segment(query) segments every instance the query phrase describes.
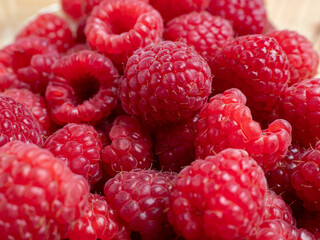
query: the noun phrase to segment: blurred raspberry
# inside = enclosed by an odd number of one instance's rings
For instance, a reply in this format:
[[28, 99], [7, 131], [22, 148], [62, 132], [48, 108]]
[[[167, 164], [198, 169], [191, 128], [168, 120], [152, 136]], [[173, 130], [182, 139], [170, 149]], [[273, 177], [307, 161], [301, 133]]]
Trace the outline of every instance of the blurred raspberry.
[[192, 48], [183, 43], [177, 42], [166, 41], [164, 42], [151, 44], [144, 48], [136, 51], [129, 59], [126, 66], [125, 73], [120, 89], [120, 97], [123, 109], [128, 113], [132, 115], [138, 116], [151, 125], [178, 122], [191, 118], [201, 107], [206, 102], [211, 90], [211, 82], [212, 82], [210, 69], [206, 61]]
[[[6, 67], [1, 63], [0, 64], [0, 92], [2, 92], [10, 88], [25, 88], [28, 86], [22, 82], [18, 80], [17, 76], [13, 73]], [[0, 60], [1, 62], [1, 58]]]
[[261, 34], [264, 28], [264, 26], [267, 20], [266, 11], [264, 3], [264, 0], [211, 0], [208, 9], [211, 14], [220, 16], [228, 20], [232, 23], [236, 35]]
[[17, 141], [13, 141], [8, 143], [0, 148], [0, 199], [1, 203], [0, 212], [0, 239], [58, 239], [67, 237], [68, 232], [74, 221], [81, 217], [87, 205], [88, 189], [88, 185], [84, 179], [73, 174], [60, 160], [56, 158], [48, 151], [40, 148], [32, 144], [28, 144]]
[[101, 2], [101, 4], [94, 9], [88, 18], [86, 25], [85, 32], [88, 42], [92, 49], [95, 49], [109, 57], [117, 67], [121, 73], [128, 59], [132, 54], [134, 50], [152, 43], [159, 42], [162, 36], [163, 28], [163, 23], [160, 14], [148, 4], [142, 1], [122, 0], [110, 0]]
[[54, 156], [60, 158], [70, 168], [73, 173], [83, 176], [89, 183], [91, 185], [99, 181], [101, 177], [101, 173], [99, 163], [102, 146], [100, 139], [96, 130], [92, 126], [85, 124], [78, 124], [70, 123], [57, 131], [46, 140], [43, 147], [49, 150], [53, 153]]
[[78, 123], [83, 122], [93, 124], [107, 117], [116, 105], [116, 101], [118, 90], [118, 72], [109, 59], [100, 54], [84, 50], [74, 54], [65, 56], [52, 67], [56, 77], [50, 81], [46, 91], [46, 99], [51, 113], [51, 117], [53, 121], [60, 125], [64, 125], [71, 122]]
[[274, 31], [268, 34], [268, 36], [275, 38], [279, 43], [282, 48], [287, 55], [290, 63], [290, 77], [289, 86], [302, 80], [311, 78], [316, 75], [319, 64], [319, 55], [314, 48], [312, 43], [302, 35], [294, 31], [282, 30], [280, 31]]
[[169, 40], [183, 42], [190, 46], [194, 47], [196, 51], [206, 59], [210, 59], [214, 57], [219, 49], [220, 49], [230, 41], [233, 40], [233, 35], [234, 33], [231, 24], [225, 19], [221, 17], [217, 16], [213, 16], [209, 13], [204, 11], [199, 13], [198, 12], [194, 12], [174, 18], [169, 22], [167, 24], [164, 33], [164, 39]]
[[60, 52], [64, 52], [71, 47], [74, 43], [74, 38], [71, 30], [70, 29], [69, 25], [65, 20], [58, 16], [50, 13], [44, 13], [46, 14], [41, 14], [27, 24], [20, 32], [17, 37], [17, 39], [34, 35], [37, 36], [49, 39], [51, 43], [55, 45]]
[[83, 10], [82, 8], [85, 1], [86, 0], [61, 0], [61, 3], [63, 11], [75, 20], [78, 20], [84, 15]]
[[258, 122], [253, 121], [250, 110], [246, 105], [246, 98], [239, 89], [229, 89], [222, 94], [218, 94], [214, 96], [201, 108], [200, 113], [199, 120], [197, 124], [197, 134], [195, 142], [196, 150], [196, 156], [202, 158], [215, 154], [226, 148], [234, 148], [243, 149], [247, 151], [251, 157], [255, 159], [264, 171], [272, 170], [277, 167], [278, 162], [284, 157], [291, 142], [291, 126], [286, 120], [279, 119], [271, 123], [266, 130], [262, 130]]
[[170, 200], [168, 214], [168, 220], [174, 226], [175, 230], [187, 240], [200, 239], [246, 239], [254, 233], [255, 228], [259, 226], [262, 220], [264, 210], [263, 199], [267, 189], [266, 181], [262, 170], [253, 159], [248, 156], [248, 153], [243, 150], [233, 149], [227, 149], [214, 156], [210, 156], [203, 160], [196, 160], [180, 172], [170, 195]]

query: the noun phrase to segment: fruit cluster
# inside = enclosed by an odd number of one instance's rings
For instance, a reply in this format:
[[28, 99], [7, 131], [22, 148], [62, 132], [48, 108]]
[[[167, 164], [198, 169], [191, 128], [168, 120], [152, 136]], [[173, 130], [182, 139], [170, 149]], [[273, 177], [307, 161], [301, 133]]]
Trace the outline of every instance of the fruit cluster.
[[[60, 0], [66, 19], [50, 13], [39, 14], [24, 26], [13, 43], [0, 49], [0, 239], [14, 239], [127, 240], [131, 239], [154, 240], [316, 240], [320, 237], [320, 79], [315, 78], [319, 64], [319, 56], [310, 41], [296, 31], [276, 30], [269, 21], [263, 0]], [[71, 30], [70, 21], [77, 26], [76, 31]]]

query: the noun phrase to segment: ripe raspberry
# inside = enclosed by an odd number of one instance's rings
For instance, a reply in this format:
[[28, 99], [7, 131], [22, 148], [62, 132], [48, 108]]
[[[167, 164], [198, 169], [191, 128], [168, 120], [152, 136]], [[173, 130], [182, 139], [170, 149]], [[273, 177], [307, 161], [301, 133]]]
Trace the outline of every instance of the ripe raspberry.
[[82, 8], [85, 1], [86, 0], [61, 0], [61, 3], [63, 11], [71, 17], [76, 20], [78, 20], [84, 15], [83, 10]]
[[26, 89], [16, 89], [12, 88], [5, 91], [0, 94], [3, 96], [10, 97], [14, 99], [16, 101], [24, 105], [28, 108], [40, 125], [40, 128], [44, 136], [49, 136], [55, 130], [55, 126], [54, 125], [51, 121], [46, 105], [44, 97], [37, 95], [30, 91]]
[[216, 56], [211, 63], [211, 69], [214, 76], [213, 81], [213, 88], [218, 92], [222, 92], [233, 87], [239, 88], [246, 96], [248, 100], [248, 105], [255, 116], [256, 117], [260, 115], [264, 116], [273, 110], [277, 105], [281, 95], [287, 87], [287, 83], [289, 79], [289, 62], [286, 55], [276, 40], [273, 38], [261, 35], [251, 35], [237, 38], [232, 42], [226, 45]]
[[217, 16], [213, 16], [207, 12], [192, 12], [192, 13], [180, 16], [173, 19], [168, 23], [165, 29], [164, 33], [164, 37], [166, 40], [179, 41], [183, 42], [190, 46], [194, 47], [196, 51], [206, 59], [210, 59], [214, 57], [219, 49], [220, 49], [230, 41], [233, 40], [233, 30], [231, 24], [225, 19], [221, 17]]
[[37, 145], [42, 146], [43, 141], [41, 131], [40, 125], [28, 108], [22, 104], [9, 97], [1, 96], [0, 94], [0, 121], [1, 119], [0, 128], [0, 147], [8, 142], [15, 140], [19, 140], [23, 142], [36, 144]]
[[151, 44], [144, 48], [136, 51], [129, 59], [126, 66], [125, 73], [120, 89], [120, 97], [123, 109], [129, 114], [141, 117], [145, 121], [151, 125], [156, 123], [161, 124], [165, 123], [182, 121], [191, 118], [201, 107], [206, 102], [211, 90], [211, 74], [210, 69], [206, 61], [194, 50], [183, 43], [177, 42], [166, 41], [158, 44]]
[[94, 123], [107, 117], [116, 105], [116, 101], [118, 89], [118, 72], [109, 59], [100, 54], [84, 50], [80, 52], [70, 55], [64, 57], [53, 66], [53, 70], [56, 76], [49, 84], [46, 91], [46, 98], [51, 114], [52, 120], [61, 125], [72, 122], [77, 123], [85, 122], [86, 123]]
[[104, 1], [93, 10], [87, 21], [85, 31], [87, 38], [87, 40], [92, 49], [95, 49], [103, 53], [113, 61], [120, 71], [123, 70], [124, 66], [128, 59], [136, 49], [143, 47], [153, 42], [159, 42], [162, 36], [163, 28], [163, 23], [160, 14], [148, 4], [142, 1], [122, 0], [111, 0], [107, 1]]
[[268, 36], [275, 38], [279, 43], [282, 48], [287, 55], [290, 63], [290, 77], [289, 86], [302, 80], [311, 78], [315, 76], [317, 72], [318, 64], [319, 66], [319, 55], [315, 50], [312, 43], [307, 39], [303, 36], [294, 31], [282, 30], [280, 31], [274, 31], [268, 34]]
[[210, 0], [149, 0], [149, 2], [153, 7], [159, 11], [164, 21], [166, 22], [174, 18], [184, 14], [190, 13], [195, 11], [199, 12], [205, 10], [208, 6]]
[[172, 171], [179, 172], [184, 167], [188, 165], [195, 160], [195, 149], [194, 142], [196, 134], [196, 124], [199, 118], [198, 113], [195, 117], [189, 120], [185, 123], [164, 125], [158, 128], [156, 132], [156, 153], [158, 157], [160, 165], [160, 169], [167, 171]]
[[208, 9], [211, 14], [220, 16], [228, 20], [232, 23], [234, 31], [238, 35], [261, 34], [264, 28], [265, 23], [267, 20], [265, 5], [263, 0], [232, 0], [234, 1], [226, 0], [211, 0]]
[[320, 94], [319, 90], [320, 84], [320, 78], [318, 79], [314, 79], [304, 80], [287, 88], [283, 95], [283, 96], [279, 105], [279, 116], [289, 121], [293, 128], [293, 140], [307, 147], [315, 144], [320, 137]]
[[40, 148], [32, 144], [28, 144], [17, 141], [13, 141], [5, 145], [0, 148], [0, 199], [1, 203], [0, 214], [0, 239], [58, 239], [66, 237], [73, 222], [79, 218], [87, 206], [88, 186], [84, 179], [73, 174], [60, 160], [56, 158], [48, 151]]
[[137, 169], [129, 172], [123, 171], [107, 182], [104, 188], [104, 192], [108, 203], [119, 213], [120, 218], [128, 224], [132, 230], [138, 232], [142, 237], [142, 239], [166, 239], [160, 237], [172, 228], [170, 226], [167, 222], [165, 211], [165, 204], [168, 199], [172, 186], [172, 182], [176, 176], [174, 173], [166, 172], [160, 172], [153, 170], [141, 170]]
[[17, 76], [8, 69], [4, 65], [0, 63], [0, 92], [2, 92], [10, 88], [23, 88], [27, 87], [25, 84], [18, 80]]
[[313, 233], [315, 237], [317, 240], [320, 239], [320, 213], [318, 212], [310, 212], [304, 209], [302, 217], [299, 219], [298, 224], [302, 227]]
[[196, 156], [202, 158], [215, 154], [226, 148], [234, 148], [243, 149], [247, 151], [251, 157], [255, 159], [265, 172], [276, 168], [278, 162], [284, 157], [291, 142], [291, 126], [286, 120], [279, 119], [271, 123], [267, 129], [262, 130], [259, 124], [252, 119], [251, 113], [249, 108], [245, 106], [246, 102], [246, 98], [239, 89], [229, 89], [222, 94], [218, 94], [214, 96], [202, 107], [197, 125], [197, 134], [195, 142], [196, 150]]
[[90, 185], [98, 182], [101, 177], [100, 167], [99, 166], [100, 154], [102, 147], [102, 145], [97, 132], [92, 126], [85, 124], [77, 124], [71, 123], [58, 130], [45, 141], [44, 147], [52, 152], [54, 156], [59, 158], [63, 160], [68, 167], [76, 174], [80, 175], [87, 179]]
[[263, 200], [267, 187], [265, 178], [262, 170], [253, 159], [249, 157], [247, 151], [236, 149], [227, 149], [214, 156], [210, 156], [203, 160], [196, 160], [180, 172], [170, 195], [170, 199], [168, 215], [168, 219], [178, 233], [188, 240], [199, 239], [244, 239], [252, 234], [255, 228], [260, 225], [263, 215]]
[[51, 43], [55, 45], [60, 52], [64, 52], [71, 47], [74, 43], [74, 38], [68, 24], [65, 20], [58, 16], [50, 13], [45, 13], [47, 14], [42, 14], [38, 15], [35, 19], [28, 23], [20, 32], [17, 37], [17, 39], [34, 35], [37, 36], [49, 39]]
[[115, 176], [118, 172], [125, 171], [129, 171], [136, 168], [146, 169], [150, 168], [153, 161], [152, 141], [148, 133], [144, 131], [143, 126], [139, 121], [139, 120], [133, 117], [123, 115], [119, 116], [113, 121], [109, 136], [111, 143], [104, 148], [101, 154], [102, 154], [103, 166], [106, 172], [110, 176]]

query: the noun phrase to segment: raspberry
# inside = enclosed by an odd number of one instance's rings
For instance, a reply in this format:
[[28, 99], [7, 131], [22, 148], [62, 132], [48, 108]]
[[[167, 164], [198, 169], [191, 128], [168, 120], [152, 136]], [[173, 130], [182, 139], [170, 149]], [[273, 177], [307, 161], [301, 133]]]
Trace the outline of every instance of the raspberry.
[[319, 55], [315, 50], [312, 43], [307, 39], [305, 37], [294, 31], [283, 30], [281, 31], [274, 31], [268, 34], [268, 36], [275, 38], [279, 43], [282, 48], [287, 55], [290, 63], [290, 77], [289, 86], [302, 80], [311, 78], [315, 76], [317, 72], [317, 70], [319, 63]]
[[95, 49], [105, 54], [113, 61], [120, 71], [122, 70], [129, 57], [132, 55], [133, 51], [141, 47], [143, 47], [153, 42], [159, 42], [162, 36], [163, 28], [163, 23], [160, 14], [148, 4], [142, 1], [122, 0], [111, 0], [109, 1], [104, 1], [93, 10], [87, 21], [85, 31], [87, 38], [87, 40], [92, 49]]
[[218, 94], [214, 96], [204, 105], [200, 111], [200, 116], [197, 125], [197, 134], [195, 142], [196, 150], [196, 156], [202, 158], [215, 154], [226, 148], [237, 148], [246, 150], [258, 163], [265, 171], [271, 170], [277, 167], [277, 163], [284, 157], [291, 142], [291, 126], [286, 120], [279, 119], [271, 123], [268, 128], [262, 131], [260, 125], [252, 119], [251, 113], [249, 108], [245, 106], [246, 102], [246, 98], [239, 89], [229, 89], [222, 94]]
[[196, 124], [199, 118], [198, 113], [196, 116], [185, 123], [165, 125], [158, 128], [156, 132], [156, 153], [158, 157], [160, 164], [160, 169], [167, 171], [172, 171], [179, 172], [184, 167], [188, 165], [195, 160], [195, 151], [194, 142], [196, 134]]
[[289, 77], [289, 62], [286, 55], [276, 40], [273, 38], [261, 35], [251, 35], [237, 38], [232, 42], [226, 45], [216, 56], [211, 63], [211, 69], [214, 76], [213, 81], [213, 88], [218, 92], [222, 92], [232, 87], [239, 88], [246, 96], [248, 100], [248, 105], [256, 118], [260, 115], [264, 116], [273, 110], [278, 104], [281, 94], [285, 91]]
[[152, 141], [148, 133], [144, 131], [143, 126], [139, 121], [139, 120], [133, 117], [123, 115], [119, 116], [113, 121], [109, 136], [111, 143], [105, 147], [102, 151], [103, 166], [106, 172], [110, 176], [115, 176], [118, 172], [125, 171], [129, 171], [136, 168], [146, 169], [150, 168], [153, 161]]
[[145, 121], [151, 125], [182, 121], [193, 117], [196, 113], [206, 101], [211, 91], [211, 74], [209, 66], [203, 58], [194, 50], [183, 43], [177, 42], [166, 41], [158, 44], [151, 44], [144, 48], [136, 51], [129, 59], [126, 66], [125, 73], [120, 89], [120, 97], [123, 109], [129, 114], [141, 117]]
[[8, 143], [0, 148], [0, 199], [1, 203], [0, 214], [0, 239], [58, 239], [66, 237], [71, 226], [74, 221], [80, 218], [87, 205], [88, 185], [84, 179], [73, 174], [60, 160], [56, 158], [48, 151], [40, 148], [32, 144], [28, 144], [17, 141], [13, 141]]
[[85, 124], [78, 124], [70, 123], [57, 131], [46, 140], [43, 147], [51, 151], [55, 157], [62, 159], [65, 163], [70, 168], [73, 173], [80, 175], [87, 179], [90, 185], [98, 182], [101, 177], [100, 167], [99, 166], [100, 154], [102, 147], [102, 145], [97, 132], [92, 126]]
[[55, 130], [55, 126], [54, 125], [51, 121], [46, 105], [44, 97], [37, 95], [30, 91], [26, 89], [16, 89], [12, 88], [5, 91], [0, 94], [3, 96], [10, 97], [14, 99], [16, 101], [24, 105], [28, 108], [40, 125], [40, 128], [44, 136], [49, 136]]
[[137, 169], [129, 172], [123, 171], [105, 183], [104, 191], [107, 202], [118, 212], [121, 219], [127, 223], [132, 230], [137, 232], [141, 235], [143, 239], [166, 239], [161, 237], [162, 235], [168, 232], [171, 228], [166, 219], [165, 208], [165, 204], [169, 197], [172, 186], [172, 182], [176, 176], [174, 173], [166, 172], [160, 172], [153, 170], [141, 170]]
[[53, 66], [53, 70], [56, 76], [49, 84], [46, 91], [46, 98], [51, 114], [52, 120], [61, 125], [72, 122], [77, 123], [83, 122], [92, 124], [107, 117], [116, 105], [116, 101], [118, 89], [118, 72], [109, 59], [100, 54], [84, 50], [80, 52], [70, 55], [64, 57]]
[[64, 52], [74, 44], [74, 38], [68, 24], [65, 20], [58, 16], [50, 13], [45, 13], [47, 14], [42, 14], [38, 15], [35, 19], [28, 23], [20, 32], [17, 37], [17, 39], [34, 35], [37, 36], [49, 39], [51, 43], [55, 45], [60, 52]]
[[25, 84], [18, 80], [17, 76], [8, 69], [4, 65], [0, 63], [0, 92], [2, 92], [10, 88], [23, 88], [27, 87]]
[[165, 29], [164, 34], [164, 38], [168, 40], [176, 41], [180, 41], [185, 43], [190, 46], [194, 47], [196, 51], [206, 59], [210, 59], [214, 57], [219, 49], [220, 49], [227, 43], [233, 39], [233, 30], [231, 25], [228, 21], [221, 17], [217, 16], [213, 16], [207, 12], [192, 12], [192, 13], [180, 16], [173, 19], [168, 23]]
[[159, 11], [164, 21], [166, 22], [174, 18], [184, 14], [190, 13], [195, 11], [199, 12], [206, 9], [208, 6], [210, 0], [149, 0], [149, 2], [153, 7]]
[[61, 0], [61, 3], [63, 11], [71, 17], [76, 20], [78, 20], [84, 15], [82, 7], [85, 1], [86, 0]]
[[28, 108], [22, 104], [9, 97], [2, 96], [0, 95], [0, 147], [8, 142], [15, 140], [19, 140], [23, 142], [36, 144], [37, 145], [42, 146], [43, 141], [41, 131], [40, 125]]
[[320, 137], [320, 127], [319, 123], [320, 119], [320, 94], [319, 90], [320, 84], [320, 78], [316, 79], [304, 80], [287, 88], [283, 95], [283, 96], [279, 105], [279, 116], [289, 121], [293, 128], [293, 140], [301, 144], [306, 147], [308, 147], [315, 144]]
[[267, 20], [265, 5], [263, 0], [235, 0], [231, 1], [227, 0], [211, 0], [208, 9], [211, 14], [220, 16], [228, 20], [232, 23], [236, 35], [261, 34], [264, 28], [265, 23]]
[[248, 153], [243, 150], [233, 149], [227, 149], [214, 156], [210, 156], [203, 160], [196, 160], [180, 172], [170, 195], [170, 199], [168, 215], [168, 219], [178, 233], [182, 235], [186, 240], [197, 239], [245, 239], [252, 234], [254, 230], [261, 222], [263, 215], [263, 200], [267, 187], [265, 178], [262, 170], [253, 159], [248, 156]]
[[315, 237], [317, 240], [320, 239], [320, 216], [319, 212], [311, 212], [307, 211], [304, 209], [302, 218], [300, 220], [299, 218], [298, 224], [302, 227], [313, 233]]

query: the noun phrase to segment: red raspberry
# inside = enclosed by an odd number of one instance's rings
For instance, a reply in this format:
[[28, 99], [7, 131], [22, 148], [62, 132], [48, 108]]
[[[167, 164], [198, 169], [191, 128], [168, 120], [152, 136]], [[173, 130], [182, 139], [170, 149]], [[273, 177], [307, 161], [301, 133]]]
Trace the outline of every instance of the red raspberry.
[[24, 105], [28, 108], [40, 125], [40, 128], [44, 136], [49, 136], [55, 130], [55, 126], [54, 125], [51, 121], [46, 105], [44, 97], [37, 95], [30, 91], [26, 89], [16, 89], [12, 88], [5, 91], [0, 94], [3, 96], [10, 97], [14, 99], [16, 101]]
[[196, 124], [199, 118], [198, 113], [196, 116], [185, 123], [166, 125], [159, 127], [156, 132], [156, 153], [158, 157], [160, 164], [160, 169], [167, 171], [172, 171], [179, 172], [184, 167], [188, 165], [195, 160], [195, 149], [194, 142], [196, 134]]
[[[2, 92], [10, 88], [23, 88], [27, 87], [25, 84], [18, 80], [17, 76], [8, 69], [1, 63], [0, 64], [0, 92]], [[1, 55], [1, 51], [0, 49], [0, 53]], [[1, 58], [0, 60], [1, 62]]]
[[287, 87], [287, 83], [289, 79], [289, 62], [286, 55], [276, 40], [273, 38], [261, 35], [251, 35], [237, 38], [232, 42], [228, 44], [219, 52], [211, 63], [211, 69], [214, 76], [213, 81], [213, 88], [218, 92], [222, 92], [233, 87], [239, 88], [246, 96], [248, 100], [248, 105], [253, 113], [258, 116], [260, 115], [264, 116], [273, 110], [277, 105], [281, 95]]
[[23, 142], [36, 144], [37, 145], [42, 146], [43, 142], [40, 125], [28, 108], [22, 104], [9, 97], [2, 96], [0, 95], [0, 147], [8, 142], [15, 140], [19, 140]]
[[312, 43], [307, 39], [303, 36], [294, 31], [282, 30], [280, 31], [274, 31], [268, 34], [268, 36], [275, 38], [279, 43], [282, 48], [287, 55], [290, 63], [290, 77], [289, 86], [302, 80], [311, 78], [315, 76], [317, 72], [317, 70], [319, 63], [319, 55], [314, 48]]
[[122, 0], [110, 0], [108, 1], [104, 1], [93, 10], [87, 21], [85, 31], [87, 38], [87, 40], [92, 49], [96, 49], [109, 57], [113, 61], [120, 71], [123, 69], [128, 59], [136, 49], [143, 47], [153, 42], [159, 42], [162, 36], [163, 28], [163, 23], [160, 14], [148, 4], [142, 1]]
[[304, 80], [287, 88], [283, 95], [283, 96], [279, 105], [279, 116], [289, 121], [293, 128], [293, 140], [307, 147], [315, 144], [320, 137], [320, 94], [319, 90], [320, 86], [320, 78], [316, 79]]
[[115, 176], [118, 172], [125, 171], [129, 171], [136, 168], [146, 169], [150, 168], [153, 161], [152, 141], [148, 133], [144, 129], [142, 125], [137, 118], [121, 115], [123, 116], [119, 116], [113, 121], [109, 136], [111, 143], [104, 148], [102, 152], [103, 166], [106, 172], [110, 176]]
[[17, 39], [33, 35], [49, 39], [51, 43], [55, 45], [60, 52], [64, 52], [71, 47], [74, 43], [74, 38], [68, 24], [65, 20], [58, 16], [50, 13], [45, 13], [47, 14], [42, 14], [38, 15], [35, 19], [28, 23], [20, 32], [17, 37]]
[[196, 156], [202, 158], [215, 154], [226, 148], [237, 148], [246, 150], [258, 163], [265, 171], [274, 169], [286, 153], [291, 141], [291, 126], [286, 120], [279, 119], [271, 123], [268, 128], [262, 131], [260, 125], [252, 119], [251, 113], [249, 108], [245, 106], [246, 102], [246, 98], [239, 89], [229, 89], [222, 94], [218, 94], [214, 96], [202, 107], [197, 125], [197, 136], [195, 141], [196, 151]]
[[199, 12], [205, 10], [208, 6], [210, 0], [149, 0], [149, 2], [153, 7], [159, 11], [164, 21], [166, 22], [174, 18], [184, 14], [190, 13], [195, 11]]
[[63, 11], [71, 17], [76, 20], [78, 20], [84, 15], [83, 10], [82, 8], [85, 1], [86, 0], [61, 0], [61, 3]]
[[107, 117], [116, 105], [116, 101], [118, 89], [118, 72], [109, 59], [100, 54], [85, 50], [71, 55], [65, 56], [53, 66], [53, 70], [56, 76], [49, 84], [46, 91], [46, 98], [51, 114], [52, 120], [61, 125], [72, 122], [77, 123], [85, 122], [86, 123], [94, 123]]
[[214, 57], [219, 49], [220, 49], [230, 41], [233, 40], [233, 30], [231, 24], [225, 19], [221, 17], [217, 16], [213, 16], [207, 12], [192, 12], [192, 13], [180, 16], [173, 19], [168, 23], [165, 29], [164, 34], [164, 38], [168, 40], [176, 41], [180, 41], [185, 43], [190, 46], [194, 47], [196, 51], [206, 59], [210, 59]]
[[199, 239], [244, 239], [253, 234], [254, 228], [260, 225], [263, 215], [263, 200], [267, 187], [265, 178], [262, 170], [253, 159], [249, 157], [247, 151], [236, 149], [227, 149], [214, 156], [210, 156], [202, 160], [196, 160], [180, 172], [170, 195], [170, 200], [168, 214], [168, 219], [178, 233], [188, 240]]
[[102, 147], [102, 145], [97, 132], [92, 126], [85, 124], [77, 124], [71, 123], [58, 130], [45, 141], [44, 147], [52, 152], [54, 156], [59, 158], [63, 160], [68, 167], [76, 174], [80, 175], [87, 179], [90, 185], [98, 182], [101, 177], [100, 167], [99, 166], [100, 154]]
[[194, 50], [183, 43], [177, 42], [166, 41], [158, 44], [151, 44], [144, 48], [136, 51], [129, 59], [126, 66], [125, 73], [120, 89], [120, 97], [123, 109], [130, 114], [141, 117], [145, 121], [150, 124], [161, 124], [171, 122], [177, 122], [191, 118], [201, 107], [206, 102], [211, 90], [211, 74], [210, 69], [206, 61]]
[[298, 224], [302, 227], [313, 233], [315, 237], [317, 240], [320, 239], [320, 213], [318, 212], [310, 212], [304, 209], [301, 219], [298, 219]]
[[60, 160], [56, 158], [48, 151], [40, 148], [32, 144], [28, 144], [17, 141], [13, 141], [5, 145], [0, 148], [0, 199], [1, 203], [0, 214], [0, 239], [58, 239], [67, 237], [68, 232], [73, 222], [80, 218], [87, 205], [88, 189], [88, 185], [84, 179], [73, 174]]
[[167, 221], [165, 211], [165, 204], [169, 197], [172, 186], [172, 182], [176, 176], [174, 173], [166, 172], [160, 172], [153, 170], [141, 170], [137, 169], [129, 172], [123, 171], [107, 182], [104, 188], [104, 192], [108, 203], [119, 213], [120, 218], [128, 224], [132, 230], [138, 232], [142, 237], [142, 239], [166, 239], [161, 237], [162, 235], [168, 232], [171, 228]]
[[267, 21], [265, 5], [263, 0], [211, 0], [208, 9], [211, 14], [220, 16], [228, 20], [232, 23], [234, 31], [236, 32], [236, 35], [261, 34], [263, 30], [266, 21]]

